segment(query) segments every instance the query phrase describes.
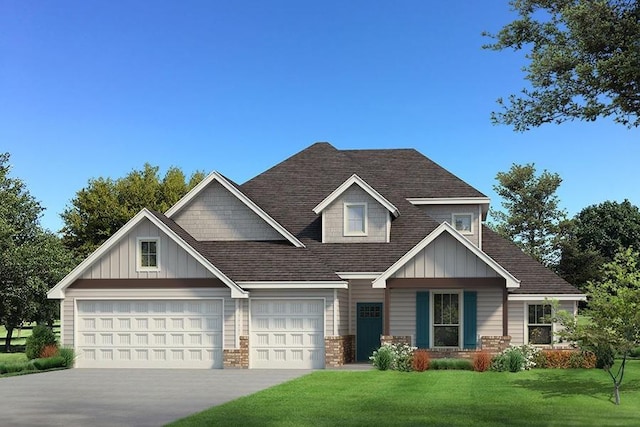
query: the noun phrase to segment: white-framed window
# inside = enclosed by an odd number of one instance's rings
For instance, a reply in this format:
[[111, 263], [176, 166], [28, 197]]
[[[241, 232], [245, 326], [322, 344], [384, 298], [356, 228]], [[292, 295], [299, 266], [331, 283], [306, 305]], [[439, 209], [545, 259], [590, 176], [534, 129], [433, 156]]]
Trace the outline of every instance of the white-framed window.
[[363, 236], [367, 235], [367, 203], [344, 203], [344, 236]]
[[462, 347], [461, 343], [462, 333], [462, 319], [461, 314], [462, 310], [461, 293], [454, 291], [434, 291], [432, 294], [432, 320], [431, 324], [432, 332], [432, 347]]
[[140, 271], [156, 271], [160, 270], [160, 238], [137, 238], [137, 269]]
[[528, 304], [528, 319], [527, 323], [528, 333], [528, 340], [529, 344], [540, 345], [551, 345], [553, 336], [551, 314], [552, 316], [552, 308], [550, 304]]
[[462, 234], [473, 234], [473, 214], [467, 213], [459, 213], [455, 214], [452, 214], [452, 224], [456, 230]]

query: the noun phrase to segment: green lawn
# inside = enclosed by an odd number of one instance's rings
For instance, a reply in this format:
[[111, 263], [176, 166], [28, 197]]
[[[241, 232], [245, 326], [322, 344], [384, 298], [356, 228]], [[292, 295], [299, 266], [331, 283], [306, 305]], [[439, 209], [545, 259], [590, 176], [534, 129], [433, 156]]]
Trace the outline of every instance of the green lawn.
[[27, 357], [26, 357], [25, 353], [0, 353], [0, 364], [18, 362], [22, 362], [27, 361]]
[[616, 425], [637, 426], [639, 422], [640, 394], [640, 360], [629, 363], [622, 389], [621, 406], [615, 406], [611, 399], [611, 385], [606, 373], [600, 370], [535, 370], [513, 374], [509, 373], [454, 371], [428, 371], [424, 373], [410, 373], [370, 371], [318, 371], [298, 379], [196, 414], [172, 424], [170, 426], [195, 426], [210, 425], [243, 426], [412, 426], [425, 425], [450, 426], [587, 426]]
[[[31, 335], [34, 324], [28, 324], [30, 325], [25, 325], [25, 327], [21, 329], [14, 329], [11, 344], [12, 345], [17, 347], [26, 345], [26, 338]], [[0, 347], [4, 347], [6, 336], [6, 328], [0, 324]], [[60, 331], [60, 322], [57, 320], [54, 324], [53, 331], [59, 339]]]

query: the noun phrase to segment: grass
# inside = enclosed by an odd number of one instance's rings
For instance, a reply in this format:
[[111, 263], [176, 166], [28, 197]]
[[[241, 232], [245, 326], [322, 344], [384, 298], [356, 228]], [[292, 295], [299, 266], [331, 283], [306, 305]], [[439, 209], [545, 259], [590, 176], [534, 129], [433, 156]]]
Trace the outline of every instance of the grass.
[[[32, 332], [32, 329], [35, 324], [29, 324], [20, 329], [14, 329], [12, 338], [11, 343], [11, 348], [23, 349], [26, 343], [26, 338], [30, 336]], [[4, 351], [4, 346], [6, 338], [6, 328], [0, 324], [0, 351]], [[59, 320], [54, 323], [53, 330], [59, 340], [60, 336], [60, 322]]]
[[0, 353], [0, 364], [10, 363], [25, 362], [27, 361], [27, 356], [23, 353]]
[[319, 371], [295, 380], [199, 413], [173, 423], [173, 427], [212, 425], [239, 426], [366, 426], [374, 425], [401, 426], [435, 425], [440, 426], [601, 426], [638, 426], [638, 408], [640, 404], [640, 362], [633, 361], [628, 365], [621, 391], [622, 404], [616, 407], [612, 402], [610, 380], [602, 370], [558, 370], [544, 369], [515, 373], [452, 371], [429, 371], [422, 373], [404, 373], [392, 371]]

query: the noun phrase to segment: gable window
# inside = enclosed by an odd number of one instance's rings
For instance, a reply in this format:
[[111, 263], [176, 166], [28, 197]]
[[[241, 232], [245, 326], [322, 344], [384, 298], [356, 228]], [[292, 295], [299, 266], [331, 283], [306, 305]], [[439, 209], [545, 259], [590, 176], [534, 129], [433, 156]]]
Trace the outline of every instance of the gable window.
[[138, 241], [138, 270], [153, 271], [159, 270], [159, 238], [140, 238]]
[[452, 222], [455, 229], [462, 234], [472, 234], [473, 232], [472, 228], [473, 216], [472, 214], [452, 214]]
[[433, 347], [459, 347], [460, 343], [460, 303], [459, 299], [460, 295], [457, 293], [434, 293], [433, 298]]
[[547, 304], [530, 304], [528, 307], [528, 336], [530, 344], [545, 345], [551, 344], [552, 340], [552, 334], [551, 305]]
[[367, 235], [367, 203], [344, 203], [344, 236], [362, 236]]

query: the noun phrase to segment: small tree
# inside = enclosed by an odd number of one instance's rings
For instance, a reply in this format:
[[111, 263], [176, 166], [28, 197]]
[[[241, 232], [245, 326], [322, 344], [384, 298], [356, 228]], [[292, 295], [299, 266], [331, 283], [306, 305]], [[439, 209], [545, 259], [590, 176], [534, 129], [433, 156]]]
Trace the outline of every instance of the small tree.
[[[624, 377], [626, 362], [631, 351], [640, 344], [640, 254], [630, 249], [620, 250], [613, 261], [604, 265], [600, 280], [591, 282], [587, 286], [589, 298], [589, 307], [586, 314], [590, 317], [590, 322], [580, 326], [574, 318], [567, 316], [559, 316], [559, 320], [565, 329], [560, 332], [561, 336], [578, 343], [581, 348], [594, 352], [598, 359], [598, 365], [606, 371], [612, 380], [616, 405], [620, 404], [619, 390]], [[614, 369], [616, 362], [616, 354], [620, 359], [619, 365]]]

